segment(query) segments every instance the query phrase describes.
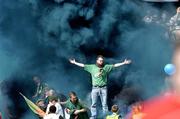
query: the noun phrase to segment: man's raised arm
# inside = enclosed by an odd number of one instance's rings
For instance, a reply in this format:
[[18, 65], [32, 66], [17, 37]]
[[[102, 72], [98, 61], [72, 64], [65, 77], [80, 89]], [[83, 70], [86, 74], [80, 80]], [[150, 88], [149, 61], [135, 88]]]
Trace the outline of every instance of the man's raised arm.
[[120, 63], [118, 63], [114, 64], [114, 67], [118, 67], [126, 64], [130, 64], [131, 62], [131, 60], [129, 60], [125, 59], [124, 62]]
[[76, 59], [69, 59], [70, 63], [73, 64], [74, 64], [80, 67], [84, 67], [84, 64], [83, 63], [79, 63], [74, 60]]

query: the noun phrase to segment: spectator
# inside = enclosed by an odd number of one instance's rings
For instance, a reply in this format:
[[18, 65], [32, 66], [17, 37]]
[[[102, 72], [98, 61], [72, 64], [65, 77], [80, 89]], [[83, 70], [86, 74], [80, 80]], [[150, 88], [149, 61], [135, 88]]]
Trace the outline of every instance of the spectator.
[[107, 116], [106, 119], [121, 119], [121, 116], [117, 113], [119, 113], [119, 109], [118, 105], [113, 105], [111, 108], [112, 114]]
[[58, 98], [54, 96], [55, 97], [51, 97], [51, 98], [48, 105], [47, 106], [46, 113], [47, 115], [49, 111], [51, 106], [54, 105], [56, 108], [56, 112], [55, 113], [59, 116], [64, 117], [63, 109], [62, 108], [59, 102], [58, 103]]
[[59, 117], [56, 113], [56, 107], [53, 105], [52, 104], [49, 108], [49, 111], [47, 115], [45, 115], [43, 119], [59, 119]]
[[89, 119], [87, 112], [87, 110], [84, 105], [80, 102], [75, 92], [70, 92], [69, 95], [69, 99], [64, 103], [66, 108], [66, 111], [69, 115], [70, 113], [70, 119]]

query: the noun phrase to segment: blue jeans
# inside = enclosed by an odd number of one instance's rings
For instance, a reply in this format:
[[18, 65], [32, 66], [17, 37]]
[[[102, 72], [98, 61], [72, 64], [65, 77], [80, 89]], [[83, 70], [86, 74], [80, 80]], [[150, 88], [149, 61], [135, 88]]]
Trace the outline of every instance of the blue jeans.
[[103, 87], [99, 88], [101, 87], [94, 87], [92, 88], [91, 97], [92, 101], [91, 110], [91, 117], [92, 119], [96, 119], [97, 117], [97, 111], [96, 106], [97, 108], [97, 102], [98, 96], [100, 96], [103, 112], [104, 115], [108, 110], [107, 101], [107, 87], [105, 86]]

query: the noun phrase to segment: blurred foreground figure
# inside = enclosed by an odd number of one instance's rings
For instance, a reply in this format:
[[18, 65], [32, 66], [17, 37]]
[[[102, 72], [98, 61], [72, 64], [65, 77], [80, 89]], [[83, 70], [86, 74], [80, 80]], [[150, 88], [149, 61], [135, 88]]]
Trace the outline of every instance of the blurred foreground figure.
[[0, 119], [2, 119], [2, 116], [0, 111]]
[[175, 41], [180, 40], [180, 7], [178, 7], [175, 15], [172, 17], [171, 18], [169, 22], [170, 28], [170, 33]]
[[137, 103], [133, 105], [132, 108], [132, 114], [131, 118], [134, 119], [143, 119], [143, 118], [145, 114], [143, 113], [142, 112], [142, 104], [141, 103]]
[[141, 119], [180, 119], [180, 42], [178, 41], [176, 42], [175, 43], [175, 48], [173, 56], [173, 63], [175, 66], [176, 70], [174, 74], [170, 77], [170, 81], [171, 81], [172, 88], [169, 94], [167, 95], [160, 96], [151, 100], [146, 102], [144, 106], [144, 110], [145, 116]]

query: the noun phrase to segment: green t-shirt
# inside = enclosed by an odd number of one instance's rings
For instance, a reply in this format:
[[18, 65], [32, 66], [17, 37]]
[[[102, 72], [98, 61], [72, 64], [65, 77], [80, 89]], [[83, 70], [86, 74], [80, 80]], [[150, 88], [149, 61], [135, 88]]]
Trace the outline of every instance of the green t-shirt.
[[113, 65], [106, 65], [102, 68], [100, 68], [94, 64], [90, 64], [92, 65], [86, 65], [84, 66], [84, 70], [85, 70], [91, 74], [92, 81], [92, 85], [95, 86], [102, 86], [107, 85], [107, 77], [109, 73], [113, 68]]
[[86, 108], [83, 104], [78, 101], [76, 102], [78, 103], [74, 104], [69, 100], [71, 99], [68, 99], [65, 105], [66, 108], [70, 110], [70, 114], [69, 112], [70, 116], [70, 119], [75, 119], [75, 117], [78, 117], [78, 119], [89, 119], [88, 114], [87, 112], [82, 112], [77, 115], [75, 115], [73, 114], [75, 110], [77, 110], [86, 109]]

